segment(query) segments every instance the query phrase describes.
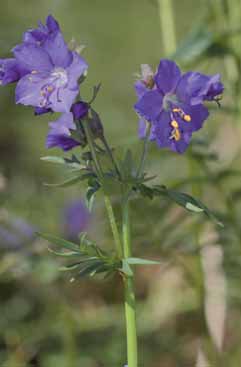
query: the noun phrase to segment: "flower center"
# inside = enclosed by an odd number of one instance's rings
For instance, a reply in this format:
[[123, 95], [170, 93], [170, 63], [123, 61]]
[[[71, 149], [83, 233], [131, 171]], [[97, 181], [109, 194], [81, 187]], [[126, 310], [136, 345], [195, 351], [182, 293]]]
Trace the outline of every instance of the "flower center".
[[57, 88], [62, 87], [66, 85], [68, 81], [68, 78], [66, 70], [60, 67], [56, 68], [55, 68], [51, 74], [51, 76], [55, 85]]

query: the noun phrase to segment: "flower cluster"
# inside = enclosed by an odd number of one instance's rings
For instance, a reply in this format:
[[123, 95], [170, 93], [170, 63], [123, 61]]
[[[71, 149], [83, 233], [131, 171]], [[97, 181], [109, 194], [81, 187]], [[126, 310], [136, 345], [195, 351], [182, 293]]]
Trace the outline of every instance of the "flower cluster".
[[172, 61], [163, 59], [160, 62], [157, 72], [153, 73], [151, 69], [148, 65], [142, 65], [142, 74], [140, 80], [136, 81], [135, 85], [138, 101], [135, 105], [135, 109], [140, 116], [139, 127], [139, 134], [140, 138], [145, 137], [147, 130], [148, 124], [150, 124], [150, 130], [149, 139], [156, 142], [159, 147], [163, 148], [167, 147], [176, 152], [183, 153], [186, 149], [191, 139], [192, 133], [200, 129], [207, 118], [209, 114], [208, 110], [204, 105], [204, 101], [218, 101], [219, 97], [222, 93], [224, 88], [220, 80], [220, 75], [209, 76], [196, 72], [188, 72], [182, 75], [178, 66]]
[[[5, 85], [9, 83], [17, 82], [16, 91], [16, 103], [34, 107], [36, 115], [52, 112], [58, 112], [62, 115], [55, 121], [49, 123], [50, 128], [46, 141], [46, 148], [59, 147], [65, 151], [67, 151], [77, 146], [86, 146], [86, 136], [80, 119], [91, 115], [91, 128], [95, 137], [102, 132], [102, 126], [97, 114], [91, 109], [91, 102], [87, 103], [78, 98], [80, 82], [84, 80], [88, 67], [86, 61], [75, 51], [68, 49], [57, 21], [50, 14], [46, 20], [46, 25], [39, 23], [38, 28], [29, 30], [24, 33], [22, 43], [13, 48], [13, 58], [0, 59], [0, 84]], [[209, 76], [196, 72], [188, 72], [182, 75], [178, 66], [173, 61], [162, 59], [155, 74], [148, 65], [142, 65], [141, 77], [135, 84], [138, 101], [134, 107], [140, 117], [139, 126], [139, 137], [144, 138], [147, 133], [149, 139], [156, 142], [161, 149], [167, 147], [179, 153], [183, 153], [190, 142], [193, 133], [201, 128], [209, 114], [208, 110], [204, 105], [205, 101], [218, 101], [224, 89], [218, 74]]]
[[0, 84], [5, 85], [10, 83], [17, 82], [15, 95], [16, 103], [35, 107], [35, 115], [51, 112], [58, 112], [62, 113], [58, 120], [50, 123], [50, 130], [45, 144], [48, 148], [57, 146], [67, 151], [77, 145], [83, 144], [84, 139], [79, 139], [79, 133], [77, 141], [71, 137], [72, 131], [76, 130], [76, 122], [87, 114], [89, 107], [87, 103], [81, 101], [75, 102], [76, 98], [79, 93], [79, 81], [81, 77], [85, 76], [88, 66], [86, 62], [77, 52], [70, 50], [66, 44], [59, 26], [56, 20], [50, 14], [46, 20], [46, 25], [39, 23], [38, 28], [29, 30], [24, 33], [22, 43], [13, 48], [13, 58], [4, 59], [0, 59]]

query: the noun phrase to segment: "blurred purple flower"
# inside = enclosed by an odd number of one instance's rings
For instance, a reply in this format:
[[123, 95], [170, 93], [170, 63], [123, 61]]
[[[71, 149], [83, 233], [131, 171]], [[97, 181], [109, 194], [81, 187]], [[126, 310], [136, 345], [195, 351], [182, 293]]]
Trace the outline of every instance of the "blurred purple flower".
[[142, 138], [146, 130], [146, 121], [151, 123], [151, 130], [150, 139], [155, 141], [160, 148], [168, 147], [172, 150], [182, 154], [185, 151], [191, 139], [192, 133], [200, 129], [207, 118], [209, 114], [207, 109], [202, 103], [207, 100], [212, 101], [216, 100], [223, 91], [223, 85], [221, 84], [219, 75], [209, 76], [194, 72], [185, 73], [182, 77], [179, 67], [172, 61], [163, 59], [161, 60], [156, 74], [146, 82], [146, 80], [141, 80], [135, 83], [135, 88], [137, 92], [139, 100], [135, 105], [135, 109], [142, 119], [140, 122], [140, 130], [139, 134]]
[[83, 201], [80, 199], [81, 200], [76, 200], [69, 203], [65, 206], [63, 213], [63, 227], [65, 236], [66, 236], [70, 239], [74, 240], [78, 238], [78, 236], [81, 232], [85, 232], [88, 228], [90, 224], [91, 219], [91, 215], [87, 208], [86, 207]]
[[0, 247], [4, 249], [11, 250], [15, 250], [20, 248], [33, 241], [37, 237], [36, 232], [36, 227], [31, 225], [21, 218], [17, 217], [12, 217], [10, 216], [8, 221], [1, 224], [0, 229]]

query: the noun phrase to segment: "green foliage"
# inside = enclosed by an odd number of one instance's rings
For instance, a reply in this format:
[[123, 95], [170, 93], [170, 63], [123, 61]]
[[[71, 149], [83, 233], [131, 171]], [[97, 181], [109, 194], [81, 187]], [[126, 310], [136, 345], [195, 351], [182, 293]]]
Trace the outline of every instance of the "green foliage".
[[44, 233], [39, 233], [40, 236], [50, 242], [51, 244], [62, 248], [62, 251], [56, 251], [50, 248], [50, 252], [58, 256], [66, 258], [76, 258], [75, 262], [60, 267], [60, 270], [65, 271], [73, 271], [73, 278], [76, 279], [80, 277], [87, 276], [93, 277], [98, 274], [103, 273], [106, 277], [118, 271], [119, 267], [119, 260], [115, 256], [110, 254], [103, 250], [99, 247], [92, 241], [88, 239], [86, 233], [81, 234], [80, 239], [80, 245], [74, 243], [52, 235]]

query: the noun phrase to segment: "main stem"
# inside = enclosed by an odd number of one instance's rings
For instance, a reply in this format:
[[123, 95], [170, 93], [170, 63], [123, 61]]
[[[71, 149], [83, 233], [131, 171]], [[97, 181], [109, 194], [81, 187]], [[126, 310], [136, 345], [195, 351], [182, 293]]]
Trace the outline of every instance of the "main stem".
[[[128, 367], [137, 367], [138, 365], [137, 337], [136, 324], [136, 308], [134, 286], [134, 281], [133, 276], [125, 276], [124, 280], [125, 296], [125, 308], [126, 322], [127, 344]], [[124, 254], [124, 258], [131, 257], [131, 248], [130, 229], [129, 206], [128, 200], [127, 198], [123, 206], [123, 238]]]

